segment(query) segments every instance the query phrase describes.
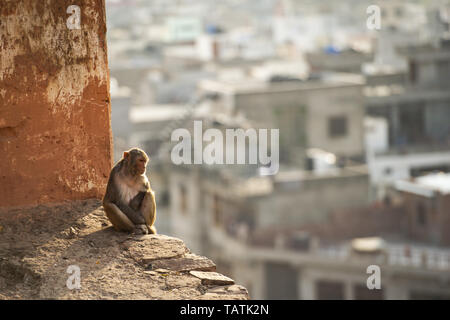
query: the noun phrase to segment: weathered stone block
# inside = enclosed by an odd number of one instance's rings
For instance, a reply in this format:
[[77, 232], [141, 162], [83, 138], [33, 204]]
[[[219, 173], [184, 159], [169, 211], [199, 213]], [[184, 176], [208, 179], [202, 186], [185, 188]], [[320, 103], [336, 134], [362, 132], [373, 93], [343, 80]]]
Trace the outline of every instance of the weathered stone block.
[[125, 242], [124, 245], [136, 261], [140, 261], [144, 264], [152, 263], [154, 260], [174, 258], [182, 256], [189, 251], [182, 240], [164, 235], [146, 235], [138, 237], [134, 237]]
[[193, 270], [204, 271], [212, 271], [216, 270], [216, 266], [213, 261], [203, 256], [192, 254], [186, 254], [186, 256], [180, 258], [159, 260], [152, 262], [153, 269], [157, 269], [160, 268], [178, 272], [184, 272]]
[[234, 280], [230, 278], [216, 272], [210, 272], [194, 271], [190, 271], [190, 274], [200, 279], [201, 279], [203, 285], [227, 285], [234, 284]]

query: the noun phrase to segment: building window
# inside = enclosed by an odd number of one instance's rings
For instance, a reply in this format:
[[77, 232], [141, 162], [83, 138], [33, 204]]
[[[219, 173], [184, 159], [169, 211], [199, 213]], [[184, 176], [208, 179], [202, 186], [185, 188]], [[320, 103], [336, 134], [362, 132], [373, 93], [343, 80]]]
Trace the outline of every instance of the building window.
[[298, 270], [292, 266], [287, 264], [273, 262], [269, 262], [264, 265], [265, 274], [266, 292], [266, 298], [272, 300], [294, 300], [299, 299], [298, 294]]
[[423, 292], [414, 291], [410, 292], [409, 300], [450, 300], [450, 296], [448, 293], [430, 292]]
[[417, 223], [421, 226], [425, 226], [426, 224], [426, 209], [423, 203], [419, 203], [417, 206]]
[[415, 61], [414, 60], [410, 60], [408, 64], [409, 64], [409, 78], [411, 83], [414, 84], [416, 83], [418, 75], [417, 65]]
[[164, 207], [169, 205], [170, 199], [170, 195], [168, 191], [166, 190], [164, 190], [160, 193], [159, 198], [158, 205]]
[[345, 116], [333, 116], [335, 117], [330, 117], [328, 121], [328, 133], [329, 137], [333, 137], [332, 138], [345, 136], [347, 133], [348, 128], [347, 119]]
[[216, 226], [220, 226], [221, 222], [221, 209], [219, 197], [216, 195], [214, 195], [213, 198], [213, 207], [214, 223]]
[[441, 61], [437, 63], [437, 67], [438, 73], [439, 74], [438, 79], [435, 79], [439, 82], [437, 85], [442, 88], [447, 86], [448, 84], [448, 76], [450, 73], [450, 65], [449, 61]]
[[183, 185], [181, 185], [180, 188], [180, 209], [181, 213], [186, 214], [187, 212], [187, 194], [186, 187]]
[[371, 289], [373, 290], [368, 289], [366, 285], [355, 285], [354, 288], [354, 296], [355, 300], [383, 300], [383, 293], [382, 289]]
[[320, 300], [343, 300], [345, 299], [344, 294], [344, 287], [343, 283], [339, 282], [331, 281], [319, 280], [316, 284], [316, 291], [317, 299]]
[[395, 16], [398, 18], [400, 18], [404, 16], [404, 11], [402, 7], [396, 7], [395, 10]]

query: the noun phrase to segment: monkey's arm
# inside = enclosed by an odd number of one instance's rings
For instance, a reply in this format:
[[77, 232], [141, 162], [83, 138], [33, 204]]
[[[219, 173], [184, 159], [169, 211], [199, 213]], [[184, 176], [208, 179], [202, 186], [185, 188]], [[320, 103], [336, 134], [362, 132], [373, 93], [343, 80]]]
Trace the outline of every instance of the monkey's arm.
[[142, 202], [146, 193], [144, 192], [139, 192], [130, 202], [129, 206], [134, 210], [137, 211], [139, 211]]
[[141, 204], [140, 211], [144, 217], [146, 221], [147, 227], [149, 228], [149, 232], [152, 234], [156, 234], [157, 233], [156, 229], [154, 225], [156, 218], [156, 205], [154, 193], [151, 189], [150, 191], [146, 192]]
[[145, 220], [141, 213], [138, 211], [133, 210], [130, 206], [127, 205], [122, 202], [115, 203], [119, 209], [135, 224], [145, 224]]
[[107, 187], [106, 193], [103, 199], [103, 204], [107, 206], [111, 203], [115, 204], [120, 211], [124, 214], [135, 224], [145, 224], [145, 220], [141, 213], [137, 210], [133, 210], [130, 206], [122, 201], [118, 193], [118, 188], [113, 178], [113, 174], [115, 170], [114, 168], [113, 171], [108, 182]]

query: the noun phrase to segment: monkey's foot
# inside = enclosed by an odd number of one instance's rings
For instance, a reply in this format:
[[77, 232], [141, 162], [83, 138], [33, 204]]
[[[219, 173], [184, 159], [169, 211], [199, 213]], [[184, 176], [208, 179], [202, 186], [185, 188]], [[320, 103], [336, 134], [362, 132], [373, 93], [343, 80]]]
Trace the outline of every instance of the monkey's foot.
[[149, 232], [146, 225], [142, 224], [140, 225], [136, 225], [135, 229], [133, 230], [133, 234], [140, 235], [144, 234], [148, 234]]
[[153, 226], [148, 226], [147, 224], [147, 228], [149, 229], [147, 229], [149, 234], [157, 234], [157, 231], [155, 227]]

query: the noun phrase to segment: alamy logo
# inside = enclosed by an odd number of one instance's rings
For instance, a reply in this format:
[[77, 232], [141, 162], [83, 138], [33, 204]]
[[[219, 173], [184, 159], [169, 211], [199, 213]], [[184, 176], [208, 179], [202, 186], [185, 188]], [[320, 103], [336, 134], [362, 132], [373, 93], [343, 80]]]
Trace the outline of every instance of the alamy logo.
[[79, 6], [75, 5], [71, 5], [67, 8], [66, 12], [67, 14], [71, 14], [70, 18], [69, 16], [66, 22], [67, 28], [72, 30], [76, 29], [77, 30], [81, 29], [81, 10]]
[[367, 19], [366, 24], [366, 25], [369, 30], [380, 30], [381, 28], [381, 10], [379, 6], [375, 5], [371, 5], [367, 8], [366, 13], [370, 15]]
[[368, 278], [366, 283], [369, 290], [377, 289], [381, 289], [381, 271], [379, 266], [377, 265], [370, 265], [369, 267], [368, 265], [366, 272], [367, 274], [371, 274]]
[[76, 289], [80, 289], [81, 287], [81, 274], [80, 267], [76, 265], [70, 265], [67, 269], [66, 273], [71, 274], [67, 280], [66, 283], [67, 288], [71, 290]]
[[[268, 129], [259, 129], [258, 132], [254, 129], [225, 129], [225, 142], [222, 132], [218, 129], [210, 128], [203, 132], [202, 127], [202, 121], [194, 121], [194, 151], [193, 164], [246, 164], [246, 137], [248, 140], [248, 164], [260, 164], [268, 167], [267, 171], [261, 174], [268, 175], [272, 175], [277, 173], [279, 168], [279, 129], [270, 129], [270, 157], [268, 154]], [[178, 144], [174, 146], [171, 152], [171, 159], [174, 164], [192, 164], [192, 160], [191, 149], [192, 149], [191, 134], [187, 129], [180, 128], [173, 131], [171, 137], [172, 142], [181, 140]], [[203, 148], [203, 142], [209, 143]], [[237, 142], [235, 146], [235, 139]]]

